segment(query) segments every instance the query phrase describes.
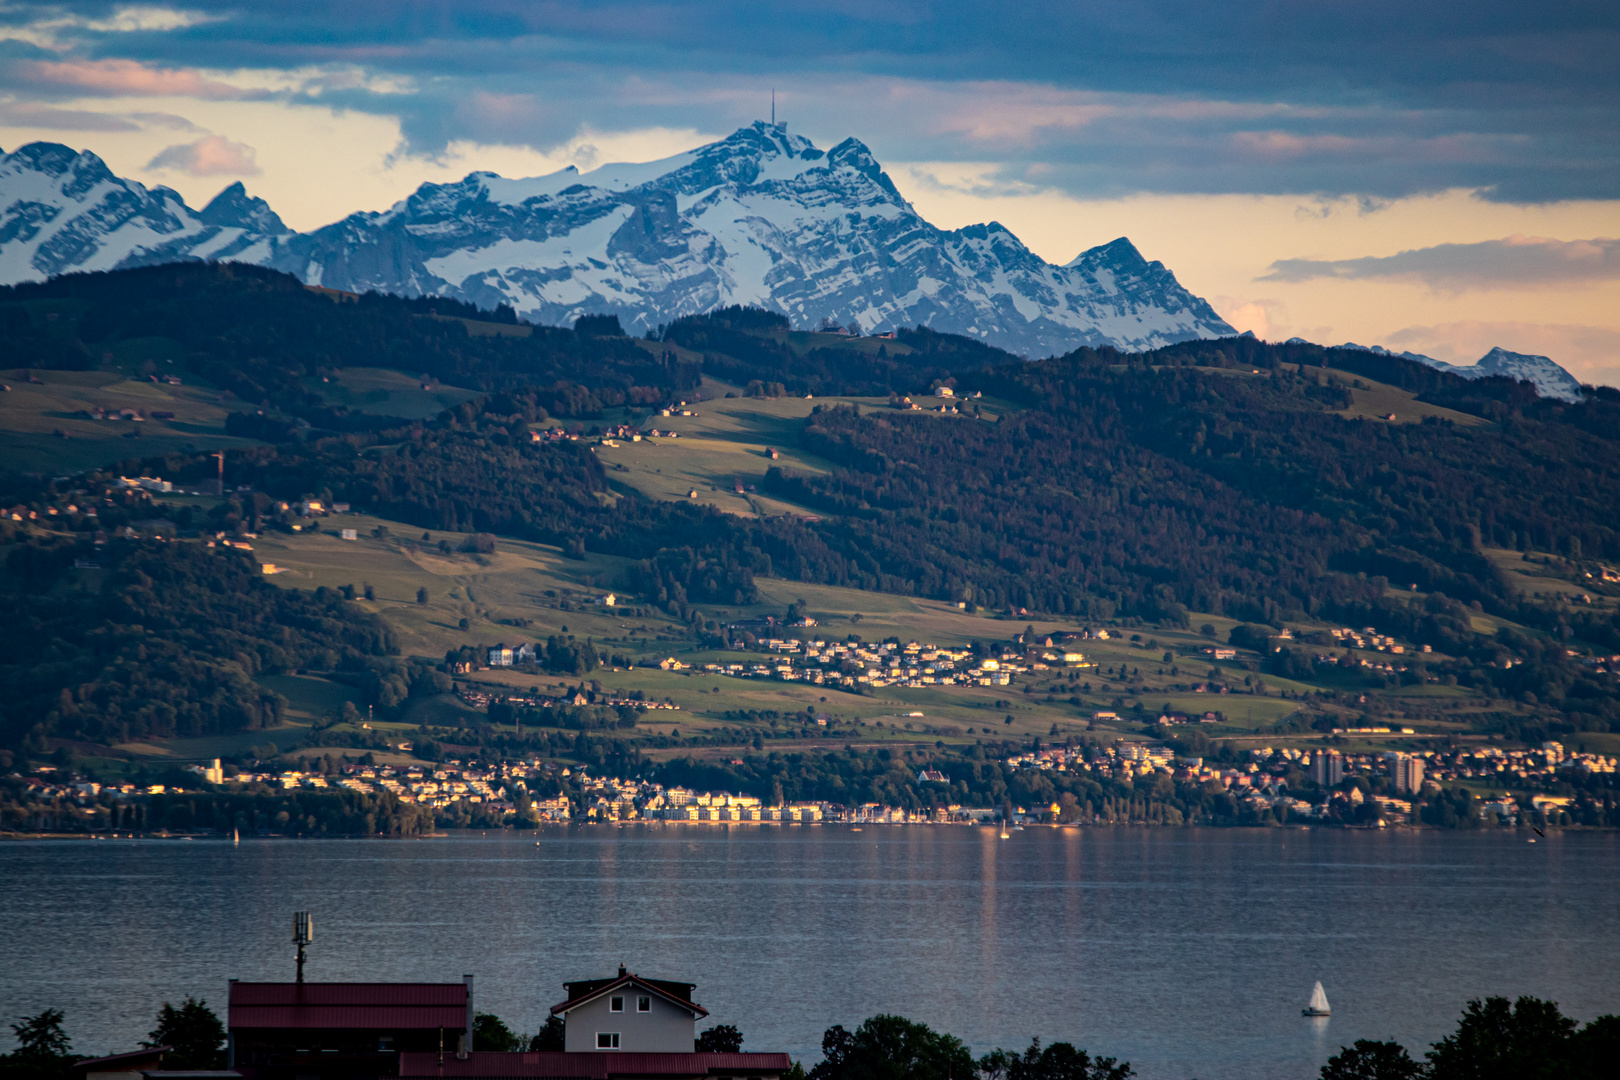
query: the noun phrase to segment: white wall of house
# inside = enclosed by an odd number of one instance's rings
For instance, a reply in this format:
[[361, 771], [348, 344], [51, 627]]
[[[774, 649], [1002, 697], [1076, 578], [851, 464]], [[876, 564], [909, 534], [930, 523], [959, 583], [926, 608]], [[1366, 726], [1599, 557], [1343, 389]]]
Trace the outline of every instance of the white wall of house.
[[[655, 994], [632, 985], [586, 1002], [565, 1014], [565, 1050], [572, 1052], [607, 1050], [611, 1048], [599, 1046], [599, 1034], [617, 1034], [619, 1052], [671, 1052], [690, 1053], [694, 1050], [696, 1022], [690, 1011], [672, 1004]], [[614, 1011], [613, 1006], [616, 999], [622, 1004], [622, 1011]]]

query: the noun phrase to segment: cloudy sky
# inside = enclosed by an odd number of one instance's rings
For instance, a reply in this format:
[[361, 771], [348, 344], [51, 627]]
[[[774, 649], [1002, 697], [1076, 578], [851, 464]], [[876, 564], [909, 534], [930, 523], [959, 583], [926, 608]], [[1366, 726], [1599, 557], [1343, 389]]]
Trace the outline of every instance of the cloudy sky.
[[488, 168], [512, 176], [671, 155], [767, 115], [774, 86], [780, 118], [824, 147], [850, 134], [867, 143], [922, 214], [945, 228], [997, 219], [1052, 262], [1125, 234], [1239, 327], [1266, 337], [1385, 345], [1469, 363], [1494, 345], [1551, 355], [1585, 380], [1620, 384], [1620, 11], [1614, 0], [1267, 0], [1075, 0], [954, 3], [923, 0], [580, 0], [325, 3], [309, 0], [154, 5], [0, 2], [0, 148], [46, 139], [97, 152], [121, 175], [178, 189], [195, 206], [238, 178], [298, 229], [389, 204], [418, 185]]

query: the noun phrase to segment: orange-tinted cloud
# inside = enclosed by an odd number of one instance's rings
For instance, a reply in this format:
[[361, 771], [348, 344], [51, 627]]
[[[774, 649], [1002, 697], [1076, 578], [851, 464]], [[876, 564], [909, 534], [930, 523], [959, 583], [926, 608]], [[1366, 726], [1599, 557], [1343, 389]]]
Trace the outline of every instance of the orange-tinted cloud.
[[104, 96], [175, 96], [211, 99], [243, 99], [263, 96], [263, 92], [246, 90], [207, 78], [193, 69], [153, 68], [132, 60], [107, 59], [103, 60], [25, 61], [18, 65], [18, 73], [38, 86]]
[[141, 130], [139, 125], [124, 117], [91, 111], [58, 108], [31, 102], [18, 102], [0, 107], [0, 123], [21, 128], [34, 128], [58, 131], [129, 132]]
[[1518, 288], [1620, 279], [1620, 240], [1602, 238], [1570, 241], [1515, 235], [1503, 239], [1477, 243], [1445, 244], [1399, 252], [1395, 255], [1337, 260], [1286, 259], [1274, 262], [1262, 280], [1296, 282], [1319, 278], [1416, 280], [1438, 289]]
[[194, 176], [254, 176], [260, 173], [254, 148], [213, 134], [188, 144], [173, 145], [160, 152], [147, 164], [149, 169], [178, 171]]

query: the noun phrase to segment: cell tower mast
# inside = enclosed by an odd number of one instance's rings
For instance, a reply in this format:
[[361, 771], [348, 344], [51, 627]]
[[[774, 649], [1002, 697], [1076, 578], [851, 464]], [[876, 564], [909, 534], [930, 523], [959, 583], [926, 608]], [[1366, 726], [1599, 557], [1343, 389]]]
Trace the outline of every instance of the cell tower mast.
[[302, 985], [304, 981], [305, 949], [312, 940], [312, 920], [310, 911], [295, 912], [293, 936], [293, 942], [297, 948], [296, 959], [296, 982]]

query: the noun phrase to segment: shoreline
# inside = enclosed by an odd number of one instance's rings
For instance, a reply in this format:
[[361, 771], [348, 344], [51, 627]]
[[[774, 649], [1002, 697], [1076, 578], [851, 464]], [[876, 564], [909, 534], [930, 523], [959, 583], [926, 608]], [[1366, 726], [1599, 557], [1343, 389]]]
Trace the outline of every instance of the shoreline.
[[[543, 822], [531, 828], [471, 829], [442, 830], [409, 836], [341, 834], [314, 835], [268, 834], [242, 838], [251, 841], [410, 841], [494, 834], [516, 836], [554, 831], [560, 828], [611, 828], [615, 830], [631, 827], [726, 829], [737, 826], [767, 828], [841, 827], [853, 831], [884, 828], [932, 827], [996, 830], [998, 826], [959, 822], [864, 822], [700, 821], [633, 819], [620, 821]], [[1406, 833], [1511, 835], [1522, 839], [1538, 830], [1527, 826], [1457, 829], [1397, 824], [1380, 827], [1313, 824], [1251, 825], [1184, 824], [1170, 825], [1136, 822], [1072, 823], [1030, 823], [1017, 831], [1119, 829], [1291, 832], [1318, 831], [1381, 834]], [[54, 832], [35, 833], [0, 831], [0, 844], [64, 840], [103, 841], [232, 842], [230, 837], [216, 832], [178, 833], [117, 833]], [[1568, 833], [1620, 833], [1620, 827], [1570, 825], [1548, 827], [1533, 838], [1532, 842]]]

